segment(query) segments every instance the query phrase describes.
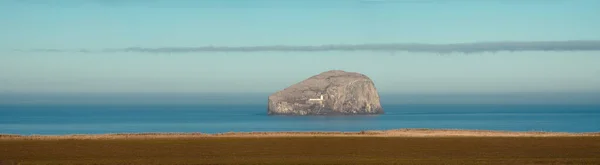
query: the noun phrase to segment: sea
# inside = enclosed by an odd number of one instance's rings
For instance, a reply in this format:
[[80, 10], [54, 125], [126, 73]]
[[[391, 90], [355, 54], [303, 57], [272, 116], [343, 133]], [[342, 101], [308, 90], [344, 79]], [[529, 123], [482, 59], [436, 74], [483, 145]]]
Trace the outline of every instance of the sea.
[[529, 105], [513, 104], [501, 105], [487, 104], [482, 105], [472, 104], [394, 104], [382, 105], [386, 114], [359, 116], [268, 116], [266, 105], [257, 104], [241, 105], [229, 105], [223, 104], [217, 105], [203, 104], [201, 105], [0, 105], [0, 134], [43, 135], [129, 133], [172, 132], [185, 133], [198, 132], [205, 133], [275, 131], [345, 131], [382, 130], [412, 128], [488, 130], [519, 131], [578, 132], [600, 132], [600, 105]]

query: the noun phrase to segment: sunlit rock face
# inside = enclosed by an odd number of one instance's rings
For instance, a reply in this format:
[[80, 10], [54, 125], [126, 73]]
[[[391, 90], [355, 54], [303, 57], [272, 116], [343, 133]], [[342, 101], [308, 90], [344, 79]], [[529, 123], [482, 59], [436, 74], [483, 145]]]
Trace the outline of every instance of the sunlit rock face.
[[331, 70], [311, 77], [307, 79], [275, 93], [269, 96], [268, 101], [268, 115], [354, 115], [377, 114], [382, 114], [383, 110], [380, 104], [380, 98], [372, 80], [363, 74], [352, 72], [347, 72], [339, 70]]

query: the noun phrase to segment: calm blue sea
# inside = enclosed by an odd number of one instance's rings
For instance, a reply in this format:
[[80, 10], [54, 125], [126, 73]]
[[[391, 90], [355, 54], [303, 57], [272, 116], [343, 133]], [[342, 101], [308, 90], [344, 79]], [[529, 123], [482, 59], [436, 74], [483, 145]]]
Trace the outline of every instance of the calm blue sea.
[[245, 132], [256, 131], [345, 131], [378, 130], [408, 128], [432, 128], [531, 131], [590, 132], [600, 132], [600, 105], [383, 105], [386, 113], [382, 115], [360, 116], [267, 116], [265, 105], [43, 105], [0, 105], [0, 134], [91, 134], [114, 133], [167, 132], [198, 132], [211, 133], [235, 131]]

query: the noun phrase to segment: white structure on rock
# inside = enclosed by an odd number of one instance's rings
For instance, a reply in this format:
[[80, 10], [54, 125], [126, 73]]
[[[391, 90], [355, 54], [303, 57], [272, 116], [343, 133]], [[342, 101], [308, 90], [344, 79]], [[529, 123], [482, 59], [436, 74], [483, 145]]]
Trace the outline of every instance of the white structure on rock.
[[321, 105], [323, 108], [324, 106], [323, 102], [324, 98], [323, 100], [323, 95], [321, 95], [320, 98], [316, 99], [309, 99], [309, 101], [318, 101]]
[[309, 101], [323, 101], [323, 95], [321, 95], [320, 98], [316, 99], [309, 99]]

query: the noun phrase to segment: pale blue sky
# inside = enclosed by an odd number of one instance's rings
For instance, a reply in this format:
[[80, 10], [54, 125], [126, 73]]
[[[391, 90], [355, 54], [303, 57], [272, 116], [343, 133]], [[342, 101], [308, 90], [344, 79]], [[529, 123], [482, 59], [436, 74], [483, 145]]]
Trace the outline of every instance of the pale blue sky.
[[600, 40], [600, 0], [489, 0], [485, 1], [467, 0], [448, 1], [444, 0], [386, 0], [369, 2], [354, 0], [305, 0], [301, 1], [249, 0], [144, 1], [88, 0], [3, 0], [0, 4], [0, 92], [242, 92], [274, 92], [315, 74], [331, 69], [339, 69], [364, 73], [372, 78], [381, 93], [440, 93], [455, 92], [478, 93], [501, 92], [600, 92], [600, 55], [598, 51], [576, 52], [505, 52], [464, 55], [458, 54], [440, 56], [436, 54], [399, 52], [393, 54], [382, 52], [277, 52], [162, 53], [154, 54], [135, 52], [105, 53], [51, 52], [19, 52], [14, 49], [97, 49], [139, 47], [155, 48], [160, 47], [295, 45], [390, 43], [414, 43], [443, 44], [494, 41], [539, 41]]

